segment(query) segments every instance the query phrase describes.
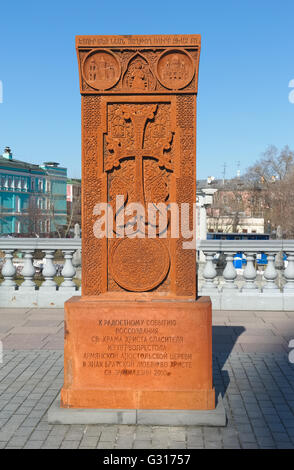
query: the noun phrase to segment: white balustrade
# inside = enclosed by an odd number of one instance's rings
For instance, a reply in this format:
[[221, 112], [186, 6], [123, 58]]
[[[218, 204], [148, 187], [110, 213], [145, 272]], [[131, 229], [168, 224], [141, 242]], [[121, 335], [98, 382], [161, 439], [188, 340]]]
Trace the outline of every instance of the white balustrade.
[[233, 264], [234, 254], [233, 252], [225, 252], [226, 258], [226, 266], [223, 272], [223, 275], [225, 282], [222, 289], [224, 290], [228, 289], [232, 290], [233, 289], [237, 289], [235, 282], [236, 276], [237, 278], [237, 273], [235, 268]]
[[14, 278], [16, 271], [16, 269], [12, 262], [14, 249], [4, 249], [5, 257], [4, 266], [3, 264], [2, 273], [4, 280], [1, 285], [2, 288], [11, 287], [15, 287], [16, 285]]
[[[65, 301], [69, 299], [72, 295], [80, 295], [82, 289], [78, 289], [73, 279], [75, 275], [75, 270], [72, 264], [72, 257], [74, 253], [81, 250], [81, 240], [77, 239], [5, 238], [0, 238], [0, 249], [4, 254], [2, 270], [3, 281], [0, 285], [0, 308], [19, 307], [21, 308], [26, 307], [62, 308]], [[35, 278], [38, 265], [41, 267], [42, 275], [44, 279], [40, 286], [36, 286]], [[57, 250], [63, 253], [63, 259], [59, 262], [62, 267], [61, 274], [54, 258]], [[55, 277], [60, 275], [64, 276], [64, 281], [58, 289]], [[43, 260], [34, 259], [34, 255], [37, 250], [42, 252], [44, 256]], [[23, 257], [12, 258], [15, 251], [21, 253]], [[23, 276], [24, 280], [18, 279], [15, 280], [16, 274]], [[22, 269], [16, 269], [16, 265]]]
[[[293, 292], [294, 294], [294, 251], [289, 251], [287, 252], [286, 252], [288, 264], [284, 272], [284, 276], [286, 280], [286, 284], [284, 286], [284, 291], [287, 292]], [[294, 302], [293, 304], [293, 310], [294, 308]]]
[[254, 263], [255, 258], [253, 253], [248, 251], [244, 254], [246, 254], [246, 264], [243, 275], [245, 282], [241, 289], [243, 293], [245, 291], [249, 292], [253, 292], [258, 290], [258, 289], [255, 282], [257, 276], [257, 272], [255, 268]]
[[213, 290], [217, 290], [217, 286], [215, 282], [214, 281], [217, 276], [217, 272], [215, 268], [215, 266], [213, 262], [213, 259], [216, 253], [212, 252], [204, 251], [206, 261], [205, 262], [205, 266], [203, 271], [203, 275], [205, 282], [203, 286], [203, 289]]
[[56, 268], [53, 262], [55, 250], [44, 250], [45, 252], [45, 261], [44, 266], [42, 272], [42, 274], [45, 279], [45, 280], [42, 285], [42, 288], [47, 288], [47, 287], [56, 289], [57, 285], [55, 281], [54, 282], [54, 278], [56, 274]]
[[263, 286], [263, 290], [277, 291], [279, 290], [277, 285], [275, 281], [278, 275], [277, 271], [275, 267], [275, 254], [271, 252], [267, 252], [267, 266], [264, 273], [264, 277], [267, 283]]
[[64, 280], [61, 285], [60, 288], [67, 287], [76, 287], [76, 285], [72, 280], [76, 273], [76, 271], [72, 263], [72, 261], [74, 250], [65, 250], [63, 251], [65, 260], [64, 266], [61, 273], [64, 278]]
[[34, 250], [24, 250], [25, 255], [24, 256], [24, 265], [22, 270], [21, 273], [24, 277], [24, 281], [21, 285], [22, 289], [24, 287], [35, 288], [36, 286], [35, 281], [34, 283], [33, 278], [35, 273], [35, 269], [33, 265], [33, 260], [32, 262]]
[[[218, 309], [245, 310], [294, 310], [294, 240], [203, 240], [197, 247], [205, 257], [205, 263], [203, 269], [199, 268], [198, 295], [207, 295], [211, 297], [214, 308]], [[0, 249], [4, 254], [2, 273], [4, 279], [0, 285], [0, 307], [55, 307], [62, 308], [65, 301], [73, 295], [79, 295], [81, 291], [74, 282], [76, 274], [75, 268], [80, 265], [81, 239], [52, 239], [0, 238]], [[284, 278], [286, 284], [280, 289], [277, 285], [277, 271], [275, 265], [275, 255], [282, 252], [286, 255], [285, 269], [281, 269], [281, 274]], [[43, 261], [39, 261], [43, 266], [42, 273], [44, 280], [37, 288], [35, 280], [38, 262], [34, 257], [36, 251], [43, 253], [44, 257]], [[236, 271], [234, 264], [234, 255], [239, 252], [245, 254], [247, 262], [243, 269]], [[216, 262], [216, 254], [222, 254], [226, 256], [226, 264], [223, 272], [219, 274]], [[267, 253], [267, 262], [266, 266], [260, 265], [256, 271], [256, 256], [260, 253]], [[22, 264], [20, 273], [25, 280], [21, 283], [15, 282], [16, 268]], [[62, 260], [58, 261], [59, 265], [59, 270], [54, 258], [57, 250], [62, 254]], [[23, 260], [17, 258], [13, 259], [13, 254], [17, 251], [23, 254]], [[61, 275], [64, 279], [59, 288], [57, 287], [56, 278]], [[263, 273], [264, 285], [261, 290], [261, 279], [257, 274]], [[217, 285], [220, 279], [222, 289]]]
[[[204, 268], [199, 267], [198, 273], [202, 273], [202, 278], [198, 279], [198, 295], [210, 295], [212, 302], [213, 308], [229, 310], [255, 310], [290, 311], [294, 310], [294, 240], [201, 240], [196, 248], [206, 256]], [[226, 255], [226, 266], [220, 278], [222, 289], [218, 290], [214, 283], [216, 277], [213, 253]], [[234, 264], [234, 258], [237, 253], [243, 253], [246, 257], [246, 265], [236, 271]], [[275, 256], [281, 254], [281, 260], [286, 254], [287, 261], [277, 263], [282, 275], [278, 277], [277, 266]], [[263, 253], [267, 255], [267, 263], [257, 263], [258, 255]], [[282, 287], [281, 279], [283, 274], [286, 284]], [[281, 287], [278, 286], [278, 279]]]

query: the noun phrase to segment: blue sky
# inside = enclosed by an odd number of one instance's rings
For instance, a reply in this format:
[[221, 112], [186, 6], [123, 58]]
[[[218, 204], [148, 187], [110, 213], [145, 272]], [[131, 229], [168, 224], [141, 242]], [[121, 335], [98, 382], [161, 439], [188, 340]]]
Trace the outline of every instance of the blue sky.
[[7, 145], [11, 146], [15, 158], [36, 163], [51, 160], [58, 161], [68, 168], [69, 176], [80, 177], [80, 102], [77, 61], [75, 51], [75, 34], [163, 34], [200, 33], [202, 37], [202, 48], [200, 60], [197, 125], [197, 164], [198, 178], [205, 178], [209, 175], [220, 177], [226, 162], [226, 177], [236, 175], [239, 160], [241, 173], [258, 158], [268, 145], [273, 144], [280, 148], [287, 144], [294, 150], [294, 105], [289, 102], [289, 81], [294, 78], [294, 0], [243, 0], [145, 1], [89, 0], [85, 2], [73, 0], [51, 0], [50, 2], [32, 1], [1, 2], [0, 61], [0, 79], [3, 84], [3, 101], [0, 105], [0, 152]]

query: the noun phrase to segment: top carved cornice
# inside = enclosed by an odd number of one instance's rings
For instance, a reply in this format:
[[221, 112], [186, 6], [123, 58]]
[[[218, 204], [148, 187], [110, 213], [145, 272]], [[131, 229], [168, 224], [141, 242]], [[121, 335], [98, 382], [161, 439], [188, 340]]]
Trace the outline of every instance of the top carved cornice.
[[197, 94], [198, 72], [201, 39], [201, 35], [147, 35], [101, 36], [76, 36], [76, 47], [78, 56], [81, 94], [158, 94]]

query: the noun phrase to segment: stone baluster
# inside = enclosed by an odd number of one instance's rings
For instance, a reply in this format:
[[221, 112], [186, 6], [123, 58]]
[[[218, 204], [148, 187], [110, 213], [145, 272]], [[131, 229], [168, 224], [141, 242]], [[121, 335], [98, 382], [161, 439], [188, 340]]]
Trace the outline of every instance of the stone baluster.
[[65, 261], [64, 266], [61, 273], [64, 278], [64, 280], [60, 286], [60, 288], [68, 287], [72, 287], [76, 288], [76, 284], [74, 283], [72, 279], [75, 275], [76, 271], [72, 263], [72, 261], [74, 250], [63, 250]]
[[72, 259], [72, 263], [74, 267], [78, 267], [81, 266], [81, 249], [79, 249], [75, 251], [74, 252]]
[[241, 290], [242, 292], [246, 291], [251, 292], [258, 290], [258, 289], [255, 282], [257, 275], [257, 273], [254, 264], [254, 254], [251, 252], [246, 252], [246, 260], [247, 262], [244, 271], [243, 275], [245, 282]]
[[44, 265], [42, 273], [45, 280], [42, 285], [41, 288], [47, 288], [56, 289], [57, 285], [55, 281], [54, 282], [54, 277], [56, 274], [56, 268], [53, 262], [54, 254], [55, 250], [44, 250], [45, 254], [45, 265]]
[[286, 252], [288, 264], [284, 272], [284, 276], [286, 279], [286, 284], [284, 285], [284, 289], [285, 293], [290, 293], [294, 292], [294, 251], [290, 252]]
[[213, 263], [213, 259], [215, 254], [215, 252], [211, 252], [205, 251], [204, 254], [206, 259], [206, 263], [203, 272], [203, 276], [205, 281], [202, 287], [202, 289], [208, 290], [207, 289], [216, 291], [217, 290], [217, 286], [214, 280], [217, 276], [217, 272]]
[[21, 285], [22, 289], [24, 287], [31, 287], [35, 288], [36, 286], [35, 281], [34, 283], [33, 278], [35, 273], [35, 269], [32, 261], [34, 250], [24, 250], [25, 255], [24, 256], [24, 265], [22, 270], [22, 274], [25, 280], [24, 281]]
[[5, 254], [5, 260], [4, 264], [2, 268], [2, 274], [4, 278], [4, 280], [1, 285], [1, 287], [5, 288], [7, 287], [11, 287], [15, 288], [16, 284], [13, 278], [14, 278], [16, 271], [16, 269], [12, 262], [14, 250], [8, 249], [9, 250], [5, 250], [7, 249], [3, 250]]
[[267, 254], [267, 259], [268, 261], [267, 266], [264, 272], [264, 277], [267, 283], [263, 286], [263, 290], [269, 290], [277, 292], [279, 290], [275, 282], [276, 279], [278, 274], [275, 267], [275, 254], [271, 252], [265, 254]]
[[235, 268], [233, 264], [233, 259], [234, 253], [232, 252], [225, 252], [226, 258], [226, 266], [223, 272], [223, 275], [225, 282], [223, 286], [223, 290], [230, 289], [237, 289], [235, 282], [236, 276], [237, 278], [237, 273]]

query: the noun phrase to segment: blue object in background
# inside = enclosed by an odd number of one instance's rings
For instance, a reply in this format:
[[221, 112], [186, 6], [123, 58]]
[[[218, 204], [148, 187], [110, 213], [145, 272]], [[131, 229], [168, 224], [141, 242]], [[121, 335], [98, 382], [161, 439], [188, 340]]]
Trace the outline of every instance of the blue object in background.
[[266, 265], [267, 263], [267, 255], [264, 253], [260, 253], [256, 255], [256, 261], [258, 265]]
[[236, 269], [241, 269], [243, 266], [243, 264], [246, 264], [246, 259], [244, 255], [240, 252], [238, 252], [234, 257], [233, 264]]

